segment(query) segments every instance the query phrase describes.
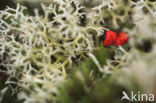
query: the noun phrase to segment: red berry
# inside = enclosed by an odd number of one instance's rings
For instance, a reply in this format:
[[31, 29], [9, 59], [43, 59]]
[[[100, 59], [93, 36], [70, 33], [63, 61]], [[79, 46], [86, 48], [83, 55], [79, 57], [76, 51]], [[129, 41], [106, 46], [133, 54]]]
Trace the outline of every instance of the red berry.
[[126, 43], [127, 43], [129, 38], [128, 37], [126, 33], [124, 32], [122, 32], [122, 34], [121, 32], [116, 40], [115, 44], [117, 47]]
[[113, 45], [115, 43], [117, 36], [116, 32], [110, 31], [110, 30], [106, 32], [106, 36], [103, 44], [105, 45], [103, 46]]

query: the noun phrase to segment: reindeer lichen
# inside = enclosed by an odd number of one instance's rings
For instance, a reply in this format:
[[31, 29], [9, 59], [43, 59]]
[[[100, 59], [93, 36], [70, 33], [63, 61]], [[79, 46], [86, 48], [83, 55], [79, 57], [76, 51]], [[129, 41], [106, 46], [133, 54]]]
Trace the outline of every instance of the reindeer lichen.
[[[126, 82], [129, 81], [129, 77], [133, 78], [134, 77], [138, 83], [146, 92], [154, 90], [154, 82], [153, 84], [155, 74], [156, 54], [155, 56], [156, 48], [156, 28], [155, 30], [156, 22], [156, 1], [152, 2], [151, 0], [45, 0], [47, 1], [33, 0], [35, 1], [41, 2], [41, 10], [44, 14], [40, 14], [39, 9], [34, 9], [34, 15], [29, 14], [27, 7], [18, 4], [15, 9], [8, 7], [4, 10], [0, 12], [0, 72], [7, 75], [6, 85], [12, 90], [12, 94], [17, 94], [19, 99], [24, 99], [24, 103], [46, 103], [57, 102], [58, 87], [68, 80], [68, 75], [75, 65], [87, 58], [92, 59], [102, 76], [100, 79], [104, 77], [104, 74], [109, 74], [114, 77], [117, 82], [125, 85], [128, 84], [132, 84], [126, 87], [133, 85], [133, 82]], [[117, 48], [112, 46], [111, 50], [113, 50], [113, 57], [107, 58], [106, 63], [100, 63], [98, 59], [93, 54], [94, 51], [100, 50], [101, 41], [105, 35], [105, 31], [110, 29], [119, 32], [123, 31], [127, 33], [129, 37], [129, 41], [126, 46]], [[8, 87], [6, 87], [0, 91], [0, 103], [5, 92], [7, 91]], [[151, 79], [149, 82], [142, 82], [140, 78], [143, 78], [147, 81]], [[18, 2], [28, 1], [26, 0], [15, 0]], [[147, 84], [151, 83], [151, 86], [148, 88]], [[144, 78], [145, 73], [148, 77]], [[81, 78], [80, 74], [77, 75]], [[128, 75], [127, 78], [124, 74]], [[109, 47], [105, 49], [110, 49]]]

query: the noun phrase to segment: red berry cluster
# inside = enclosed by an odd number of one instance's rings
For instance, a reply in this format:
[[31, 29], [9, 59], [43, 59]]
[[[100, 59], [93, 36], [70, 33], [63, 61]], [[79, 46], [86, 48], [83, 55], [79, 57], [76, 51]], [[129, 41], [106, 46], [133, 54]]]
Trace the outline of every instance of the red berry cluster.
[[116, 32], [112, 31], [110, 31], [110, 30], [106, 32], [106, 36], [104, 42], [104, 46], [114, 45], [112, 44], [116, 43], [115, 44], [117, 47], [124, 44], [128, 42], [128, 37], [126, 33], [124, 32], [120, 33], [118, 37], [117, 36]]

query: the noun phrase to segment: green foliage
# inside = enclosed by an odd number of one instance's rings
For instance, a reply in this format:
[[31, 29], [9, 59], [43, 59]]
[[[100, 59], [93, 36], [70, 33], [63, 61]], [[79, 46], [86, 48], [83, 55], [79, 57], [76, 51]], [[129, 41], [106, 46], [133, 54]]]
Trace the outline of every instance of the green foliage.
[[[58, 96], [59, 103], [106, 103], [104, 102], [111, 103], [120, 103], [121, 100], [120, 99], [122, 95], [122, 92], [120, 91], [124, 90], [124, 88], [116, 84], [114, 80], [113, 81], [109, 75], [108, 75], [101, 79], [97, 79], [97, 76], [94, 75], [94, 71], [93, 74], [88, 68], [87, 70], [87, 65], [86, 68], [79, 69], [74, 71], [71, 75], [67, 80], [67, 82], [63, 85], [62, 86], [59, 90], [60, 91]], [[94, 78], [95, 76], [96, 78], [96, 79]]]
[[[106, 103], [119, 103], [121, 102], [122, 92], [124, 90], [128, 91], [128, 89], [123, 86], [119, 85], [112, 77], [110, 74], [103, 74], [99, 72], [96, 66], [92, 60], [90, 59], [92, 58], [87, 58], [82, 62], [78, 63], [68, 76], [64, 84], [60, 86], [59, 85], [58, 91], [59, 89], [59, 94], [57, 95], [57, 99], [58, 103]], [[101, 47], [96, 51], [93, 53], [98, 54], [96, 57], [99, 61], [101, 65], [106, 65], [106, 61], [109, 57], [111, 60], [111, 56], [113, 54], [109, 51], [112, 51], [112, 48], [106, 48], [101, 45]]]

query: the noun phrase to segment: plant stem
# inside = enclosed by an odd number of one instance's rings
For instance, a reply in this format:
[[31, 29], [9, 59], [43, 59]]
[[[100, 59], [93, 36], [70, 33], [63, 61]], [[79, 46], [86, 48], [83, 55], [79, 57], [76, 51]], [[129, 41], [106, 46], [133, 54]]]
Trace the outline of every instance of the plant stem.
[[98, 68], [100, 72], [102, 72], [103, 74], [104, 71], [96, 58], [92, 53], [88, 53], [88, 54], [91, 58], [92, 60]]
[[119, 49], [126, 54], [128, 53], [124, 50], [122, 46], [119, 46]]

